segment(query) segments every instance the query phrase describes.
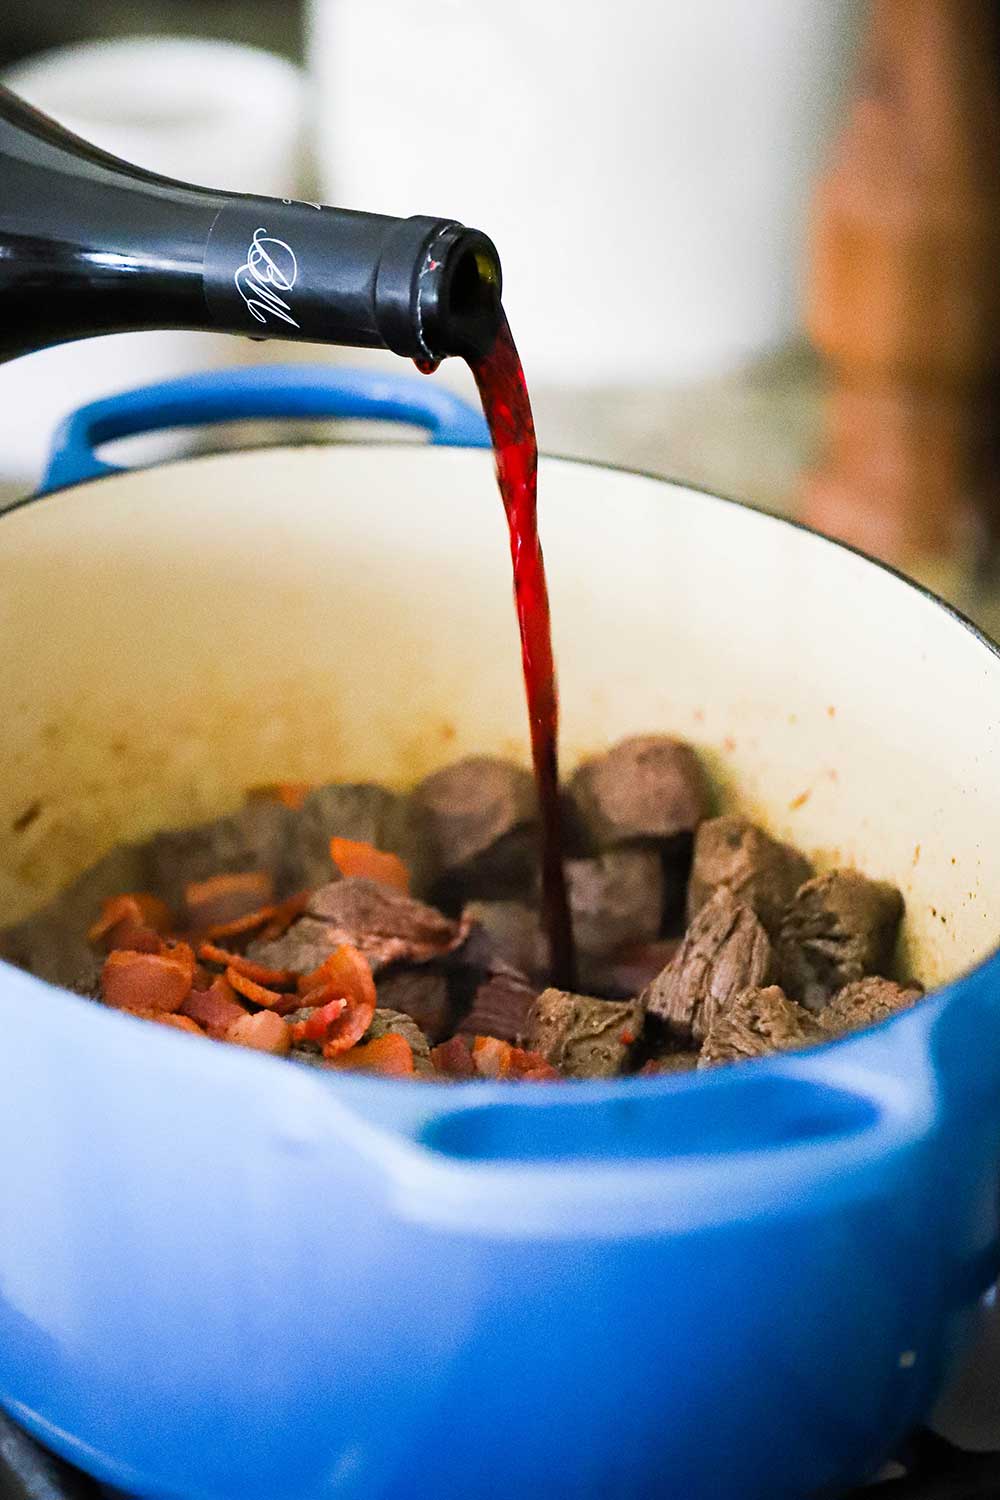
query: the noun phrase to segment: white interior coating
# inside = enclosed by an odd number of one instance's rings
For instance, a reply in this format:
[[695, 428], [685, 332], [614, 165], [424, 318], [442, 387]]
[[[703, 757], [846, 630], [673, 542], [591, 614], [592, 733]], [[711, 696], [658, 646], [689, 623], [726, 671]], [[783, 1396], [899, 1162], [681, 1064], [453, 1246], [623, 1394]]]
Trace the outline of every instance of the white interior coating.
[[[205, 817], [237, 803], [245, 785], [279, 779], [375, 778], [402, 786], [444, 761], [474, 750], [526, 755], [526, 728], [504, 522], [486, 452], [371, 446], [232, 453], [113, 478], [33, 504], [0, 520], [0, 695], [5, 708], [0, 783], [1, 915], [19, 916], [116, 840]], [[657, 480], [547, 459], [541, 466], [541, 525], [550, 577], [563, 710], [565, 766], [630, 732], [671, 731], [703, 747], [725, 805], [736, 803], [826, 863], [845, 862], [899, 882], [908, 901], [909, 963], [929, 983], [954, 975], [996, 944], [992, 897], [1000, 888], [992, 774], [1000, 749], [1000, 659], [940, 606], [854, 555], [776, 520]]]

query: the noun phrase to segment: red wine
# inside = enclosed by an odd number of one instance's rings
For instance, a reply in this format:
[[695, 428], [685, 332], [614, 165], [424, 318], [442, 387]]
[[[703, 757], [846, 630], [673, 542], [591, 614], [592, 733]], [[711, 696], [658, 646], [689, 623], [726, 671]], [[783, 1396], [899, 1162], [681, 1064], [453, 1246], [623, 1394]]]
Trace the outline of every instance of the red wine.
[[418, 216], [401, 219], [315, 204], [214, 191], [146, 172], [83, 142], [0, 87], [0, 360], [89, 335], [144, 329], [185, 328], [355, 346], [383, 347], [430, 362], [451, 354], [473, 359], [491, 348], [499, 324], [501, 277], [496, 251], [487, 237], [452, 220]]
[[540, 812], [544, 920], [550, 948], [552, 976], [555, 984], [571, 990], [575, 984], [575, 954], [562, 855], [561, 808], [558, 775], [558, 700], [545, 569], [537, 528], [537, 448], [532, 413], [523, 369], [503, 312], [495, 344], [487, 355], [468, 361], [479, 391], [493, 443], [498, 483], [508, 522], [533, 762]]

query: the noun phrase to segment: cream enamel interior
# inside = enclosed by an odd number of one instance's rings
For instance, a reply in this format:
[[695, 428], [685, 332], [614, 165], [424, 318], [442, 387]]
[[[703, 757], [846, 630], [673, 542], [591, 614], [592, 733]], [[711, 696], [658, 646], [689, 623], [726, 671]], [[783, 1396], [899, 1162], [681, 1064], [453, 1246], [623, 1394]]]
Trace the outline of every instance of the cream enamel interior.
[[[377, 778], [402, 786], [444, 761], [474, 750], [526, 755], [526, 733], [505, 529], [488, 453], [374, 445], [232, 453], [111, 478], [31, 504], [1, 519], [0, 575], [4, 725], [0, 787], [0, 898], [6, 920], [24, 914], [116, 840], [206, 817], [236, 804], [245, 785], [277, 779]], [[703, 749], [724, 805], [739, 805], [826, 863], [844, 862], [900, 882], [907, 900], [907, 962], [929, 983], [953, 976], [995, 947], [1000, 865], [991, 774], [1000, 748], [1000, 659], [957, 619], [897, 579], [825, 541], [748, 510], [645, 477], [548, 459], [541, 467], [541, 525], [550, 577], [562, 702], [565, 766], [633, 731], [676, 732]]]

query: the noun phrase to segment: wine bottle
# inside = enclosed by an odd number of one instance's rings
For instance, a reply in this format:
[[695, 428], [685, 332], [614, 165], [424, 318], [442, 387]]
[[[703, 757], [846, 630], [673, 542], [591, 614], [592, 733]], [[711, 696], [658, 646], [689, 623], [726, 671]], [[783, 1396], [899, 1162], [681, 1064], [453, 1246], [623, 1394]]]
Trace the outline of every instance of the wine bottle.
[[0, 88], [0, 361], [69, 340], [116, 332], [178, 328], [363, 347], [385, 347], [428, 366], [451, 354], [474, 359], [492, 347], [500, 321], [501, 271], [496, 251], [488, 237], [453, 220], [420, 216], [396, 218], [309, 203], [209, 190], [134, 167], [77, 138], [6, 90]]

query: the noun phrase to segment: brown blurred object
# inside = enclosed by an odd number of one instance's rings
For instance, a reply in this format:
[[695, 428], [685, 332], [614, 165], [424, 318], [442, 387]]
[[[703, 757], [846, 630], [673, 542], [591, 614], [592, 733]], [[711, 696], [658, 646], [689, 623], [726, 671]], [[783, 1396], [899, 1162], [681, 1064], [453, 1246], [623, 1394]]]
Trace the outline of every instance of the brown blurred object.
[[985, 0], [873, 0], [859, 87], [814, 205], [807, 325], [826, 366], [825, 448], [820, 465], [806, 476], [801, 514], [810, 524], [895, 564], [911, 567], [920, 558], [952, 555], [971, 544], [981, 564], [995, 555], [1000, 534], [1000, 77], [995, 6]]

